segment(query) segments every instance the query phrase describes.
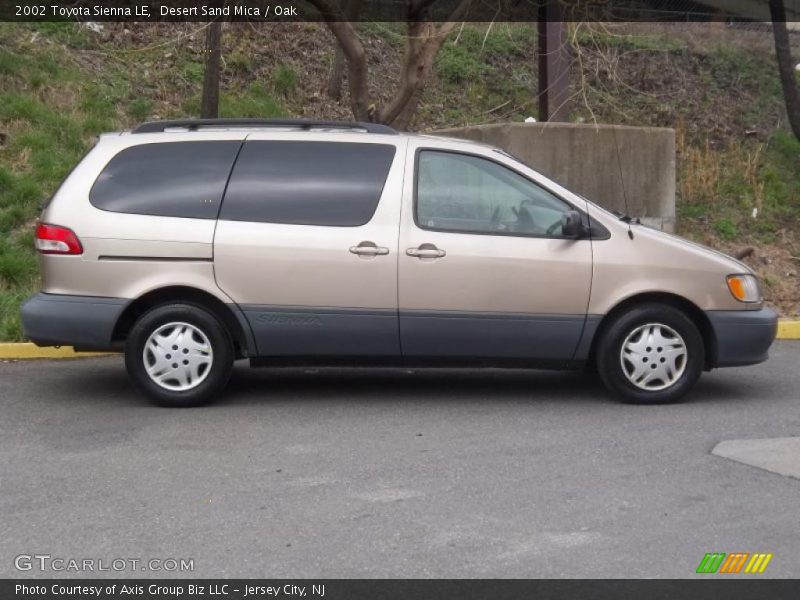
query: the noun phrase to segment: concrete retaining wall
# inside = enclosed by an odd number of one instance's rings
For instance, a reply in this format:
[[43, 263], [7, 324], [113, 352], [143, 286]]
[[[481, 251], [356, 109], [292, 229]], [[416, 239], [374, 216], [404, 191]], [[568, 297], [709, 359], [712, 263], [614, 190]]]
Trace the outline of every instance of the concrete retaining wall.
[[623, 188], [627, 194], [629, 214], [652, 226], [673, 232], [675, 220], [675, 133], [673, 129], [562, 123], [546, 123], [518, 123], [473, 126], [436, 131], [437, 134], [483, 142], [506, 150], [533, 168], [562, 185], [609, 209], [626, 212]]

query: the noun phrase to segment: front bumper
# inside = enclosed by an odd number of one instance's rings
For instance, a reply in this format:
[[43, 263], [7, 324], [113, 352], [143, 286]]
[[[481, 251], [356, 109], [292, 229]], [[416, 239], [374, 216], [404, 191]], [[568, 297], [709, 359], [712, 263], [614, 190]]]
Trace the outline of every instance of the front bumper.
[[776, 312], [768, 308], [763, 308], [759, 310], [723, 311], [710, 311], [706, 312], [714, 332], [716, 341], [716, 356], [711, 367], [745, 366], [762, 362], [768, 358], [768, 350], [775, 338], [777, 330], [778, 317]]
[[38, 293], [24, 302], [20, 310], [24, 336], [39, 346], [52, 346], [69, 345], [84, 350], [107, 350], [111, 348], [113, 330], [121, 314], [129, 302], [127, 299]]

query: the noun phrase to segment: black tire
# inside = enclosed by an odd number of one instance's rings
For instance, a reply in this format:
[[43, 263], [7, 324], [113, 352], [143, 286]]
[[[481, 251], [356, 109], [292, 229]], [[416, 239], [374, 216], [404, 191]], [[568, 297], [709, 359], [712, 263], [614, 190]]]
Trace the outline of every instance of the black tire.
[[[186, 303], [173, 303], [154, 307], [139, 318], [132, 327], [125, 345], [125, 362], [128, 373], [135, 387], [157, 404], [169, 407], [186, 407], [202, 405], [214, 399], [225, 387], [230, 377], [234, 358], [234, 350], [231, 337], [219, 319], [212, 313], [200, 306]], [[172, 323], [186, 323], [197, 329], [206, 337], [211, 348], [211, 365], [201, 372], [200, 383], [186, 390], [175, 390], [167, 389], [158, 384], [148, 375], [144, 354], [145, 345], [152, 334], [162, 327]], [[177, 379], [171, 384], [167, 381], [166, 385], [177, 385]]]
[[[661, 404], [681, 401], [697, 382], [704, 368], [705, 360], [705, 348], [702, 335], [692, 319], [679, 309], [670, 305], [657, 303], [647, 303], [634, 306], [615, 317], [603, 330], [597, 346], [596, 361], [599, 374], [606, 387], [624, 402], [636, 404]], [[682, 338], [686, 353], [682, 363], [678, 361], [678, 365], [683, 364], [683, 371], [667, 388], [655, 390], [638, 387], [626, 374], [626, 369], [635, 375], [635, 365], [631, 359], [624, 368], [621, 356], [624, 341], [639, 328], [649, 324], [666, 325]], [[653, 362], [665, 362], [660, 349], [648, 347], [644, 349], [649, 352], [641, 357], [644, 366], [653, 368]], [[648, 385], [661, 386], [666, 384], [667, 380], [657, 378]], [[637, 362], [641, 355], [636, 355]], [[671, 373], [679, 372], [678, 368]]]

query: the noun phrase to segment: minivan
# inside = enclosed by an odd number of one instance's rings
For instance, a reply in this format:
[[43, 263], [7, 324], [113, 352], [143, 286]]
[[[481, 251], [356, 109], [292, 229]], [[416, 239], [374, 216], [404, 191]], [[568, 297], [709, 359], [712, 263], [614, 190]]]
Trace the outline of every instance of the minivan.
[[722, 254], [610, 212], [555, 183], [499, 148], [443, 137], [403, 134], [379, 124], [303, 120], [201, 119], [145, 123], [128, 132], [102, 135], [45, 206], [35, 232], [44, 287], [21, 307], [25, 336], [40, 346], [71, 345], [79, 350], [124, 351], [126, 368], [136, 388], [160, 404], [184, 407], [205, 402], [222, 393], [237, 359], [248, 359], [252, 366], [316, 365], [577, 368], [594, 368], [608, 389], [624, 401], [650, 404], [676, 401], [684, 397], [705, 370], [764, 362], [777, 330], [776, 312], [764, 306], [759, 281], [746, 265]]

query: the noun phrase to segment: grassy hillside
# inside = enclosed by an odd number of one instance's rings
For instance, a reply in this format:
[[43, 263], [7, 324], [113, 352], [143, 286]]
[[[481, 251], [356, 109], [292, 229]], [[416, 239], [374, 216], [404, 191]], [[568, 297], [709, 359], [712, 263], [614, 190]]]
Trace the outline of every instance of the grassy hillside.
[[[798, 311], [800, 249], [800, 144], [784, 131], [785, 116], [769, 37], [761, 33], [718, 31], [675, 25], [639, 30], [580, 25], [572, 34], [581, 59], [575, 63], [573, 120], [676, 127], [678, 132], [680, 233], [728, 251], [754, 247], [747, 260], [765, 277], [767, 297], [789, 315]], [[106, 24], [99, 33], [74, 24], [1, 24], [0, 29], [0, 340], [19, 340], [18, 303], [38, 287], [37, 260], [33, 251], [32, 226], [41, 205], [100, 132], [126, 128], [147, 119], [197, 115], [202, 75], [202, 24], [142, 25]], [[345, 102], [335, 102], [324, 95], [325, 81], [333, 56], [332, 38], [324, 26], [312, 23], [275, 26], [227, 25], [223, 40], [222, 116], [291, 116], [350, 118]], [[472, 123], [518, 120], [536, 114], [535, 89], [534, 31], [532, 26], [495, 24], [491, 27], [467, 25], [453, 34], [437, 59], [434, 80], [426, 90], [413, 128], [421, 130]], [[401, 24], [366, 24], [361, 27], [372, 66], [372, 85], [380, 99], [391, 97], [403, 44]]]
[[[33, 248], [32, 226], [40, 207], [92, 143], [98, 133], [123, 129], [147, 119], [197, 114], [203, 72], [198, 43], [186, 44], [181, 35], [174, 35], [167, 45], [155, 43], [146, 48], [132, 35], [129, 43], [117, 42], [108, 43], [89, 30], [70, 24], [15, 25], [0, 23], [0, 130], [5, 140], [0, 148], [0, 341], [21, 339], [18, 309], [19, 302], [38, 288], [37, 260]], [[277, 95], [291, 91], [294, 75], [282, 75], [278, 68], [274, 82], [241, 82], [221, 95], [221, 111], [224, 116], [276, 116], [288, 114]], [[230, 69], [248, 68], [236, 55], [227, 57]]]

